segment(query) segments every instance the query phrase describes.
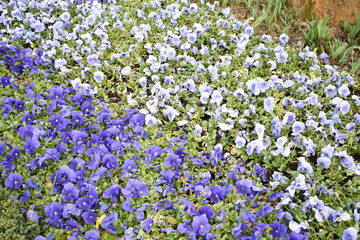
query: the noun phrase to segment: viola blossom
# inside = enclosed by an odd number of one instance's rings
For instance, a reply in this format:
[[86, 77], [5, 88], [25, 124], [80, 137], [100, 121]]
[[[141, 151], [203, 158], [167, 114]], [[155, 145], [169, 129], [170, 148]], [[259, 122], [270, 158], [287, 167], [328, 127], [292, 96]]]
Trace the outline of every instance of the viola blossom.
[[285, 235], [287, 231], [287, 227], [283, 224], [280, 224], [277, 220], [272, 224], [270, 224], [270, 226], [272, 229], [271, 231], [270, 229], [270, 234], [275, 238], [281, 238]]
[[16, 174], [12, 172], [7, 176], [7, 178], [5, 180], [5, 186], [12, 189], [18, 189], [22, 186], [23, 180], [22, 176], [20, 174]]
[[94, 71], [94, 78], [97, 83], [101, 83], [103, 81], [104, 77], [104, 73], [100, 71], [96, 71], [95, 73]]
[[121, 189], [121, 191], [125, 198], [130, 199], [128, 198], [133, 198], [137, 197], [141, 198], [143, 196], [147, 196], [149, 192], [148, 187], [146, 184], [136, 180], [130, 179], [127, 183], [126, 187]]
[[358, 232], [355, 228], [351, 227], [350, 227], [345, 230], [344, 231], [342, 236], [342, 240], [356, 240], [357, 238]]
[[141, 226], [145, 231], [149, 233], [153, 225], [153, 220], [151, 217], [141, 223]]
[[274, 103], [275, 101], [273, 97], [268, 97], [268, 98], [264, 100], [264, 107], [265, 111], [270, 112], [272, 112], [274, 108]]
[[252, 182], [250, 180], [246, 179], [242, 179], [242, 180], [236, 182], [236, 188], [238, 193], [245, 196], [245, 195], [250, 194], [251, 194], [251, 190]]
[[208, 218], [205, 216], [207, 215], [202, 215], [198, 216], [194, 216], [192, 224], [193, 230], [197, 236], [203, 236], [211, 230], [211, 226], [208, 221]]
[[101, 227], [112, 233], [117, 233], [117, 230], [115, 226], [111, 224], [113, 223], [117, 220], [118, 216], [119, 215], [115, 212], [114, 212], [105, 217], [101, 222]]
[[296, 122], [293, 123], [292, 127], [292, 131], [293, 131], [292, 135], [298, 135], [303, 132], [305, 127], [304, 123], [296, 121]]
[[35, 138], [26, 138], [25, 142], [23, 146], [26, 152], [26, 153], [31, 154], [32, 154], [36, 153], [36, 149], [40, 147], [40, 142]]
[[164, 114], [168, 116], [168, 119], [172, 122], [175, 118], [175, 117], [179, 115], [179, 114], [174, 108], [170, 106], [166, 106], [164, 110], [163, 111]]

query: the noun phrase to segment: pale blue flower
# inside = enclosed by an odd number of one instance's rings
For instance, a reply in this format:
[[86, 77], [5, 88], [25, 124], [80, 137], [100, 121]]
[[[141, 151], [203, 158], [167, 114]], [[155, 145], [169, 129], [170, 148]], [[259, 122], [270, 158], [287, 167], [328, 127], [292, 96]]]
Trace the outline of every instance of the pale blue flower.
[[264, 102], [264, 107], [265, 111], [270, 112], [272, 112], [274, 108], [274, 103], [275, 101], [273, 97], [269, 97], [265, 99]]
[[97, 83], [101, 83], [104, 78], [104, 73], [100, 71], [96, 71], [95, 73], [94, 71], [94, 78]]

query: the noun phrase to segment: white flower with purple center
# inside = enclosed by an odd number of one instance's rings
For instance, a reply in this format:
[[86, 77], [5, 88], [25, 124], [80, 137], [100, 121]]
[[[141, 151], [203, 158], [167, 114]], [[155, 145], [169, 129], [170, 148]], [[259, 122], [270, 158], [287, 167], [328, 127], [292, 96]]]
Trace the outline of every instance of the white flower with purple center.
[[264, 107], [265, 111], [270, 112], [272, 112], [274, 108], [274, 103], [275, 101], [273, 97], [269, 97], [265, 99], [264, 102]]
[[297, 135], [303, 132], [305, 127], [304, 123], [297, 121], [295, 122], [294, 122], [292, 126], [292, 130], [294, 135]]
[[175, 117], [179, 115], [179, 114], [174, 108], [170, 106], [166, 106], [164, 110], [163, 111], [164, 114], [168, 116], [168, 119], [172, 122], [175, 118]]
[[124, 67], [121, 71], [121, 74], [125, 76], [127, 76], [131, 74], [131, 70], [130, 66], [128, 66]]
[[197, 34], [194, 32], [189, 34], [188, 34], [187, 38], [189, 43], [194, 44], [195, 43], [197, 38]]
[[97, 83], [101, 83], [104, 78], [104, 73], [100, 71], [96, 71], [95, 73], [94, 71], [94, 78]]

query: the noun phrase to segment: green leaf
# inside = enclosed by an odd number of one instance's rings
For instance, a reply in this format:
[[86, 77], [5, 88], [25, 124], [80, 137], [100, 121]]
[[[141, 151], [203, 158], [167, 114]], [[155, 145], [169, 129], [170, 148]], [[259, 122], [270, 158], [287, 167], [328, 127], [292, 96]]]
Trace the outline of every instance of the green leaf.
[[256, 19], [257, 20], [253, 23], [253, 27], [255, 28], [264, 20], [266, 20], [264, 19], [268, 16], [264, 14], [263, 15]]

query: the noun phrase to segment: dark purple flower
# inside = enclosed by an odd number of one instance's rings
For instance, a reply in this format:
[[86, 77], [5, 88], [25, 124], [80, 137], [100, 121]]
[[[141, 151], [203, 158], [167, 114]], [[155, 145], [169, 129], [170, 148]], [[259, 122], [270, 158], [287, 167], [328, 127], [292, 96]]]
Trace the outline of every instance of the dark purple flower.
[[4, 153], [6, 149], [6, 147], [1, 141], [0, 144], [0, 155], [1, 157]]
[[260, 210], [256, 212], [256, 216], [260, 219], [263, 216], [272, 212], [274, 208], [269, 205], [271, 204], [266, 204], [266, 205], [261, 208], [263, 209], [260, 209]]
[[111, 154], [106, 154], [104, 158], [103, 159], [103, 164], [102, 166], [108, 169], [114, 169], [116, 171], [118, 168], [117, 157], [115, 155]]
[[251, 190], [252, 182], [250, 180], [246, 179], [242, 179], [242, 180], [236, 182], [236, 188], [239, 194], [241, 194], [245, 196], [247, 194], [251, 194]]
[[270, 224], [270, 225], [272, 229], [271, 231], [270, 229], [270, 234], [275, 238], [280, 238], [286, 234], [287, 228], [285, 225], [281, 224], [276, 220], [273, 224]]
[[308, 237], [299, 233], [297, 233], [293, 231], [289, 236], [290, 236], [290, 240], [308, 240]]
[[98, 195], [94, 186], [90, 185], [89, 188], [87, 195], [87, 196], [90, 200], [90, 201], [93, 206], [98, 204], [99, 200]]
[[22, 119], [22, 122], [25, 122], [26, 124], [30, 124], [34, 121], [35, 117], [35, 114], [31, 114], [31, 116], [28, 111], [26, 111]]
[[113, 225], [111, 224], [116, 221], [118, 217], [118, 214], [115, 212], [112, 213], [108, 215], [110, 216], [107, 216], [103, 219], [101, 223], [101, 227], [102, 227], [112, 233], [117, 233], [116, 227]]
[[208, 218], [204, 215], [200, 215], [202, 216], [195, 216], [193, 220], [192, 225], [194, 232], [198, 235], [202, 236], [211, 231], [211, 226], [208, 221]]
[[45, 208], [45, 213], [49, 218], [55, 222], [58, 222], [62, 217], [63, 212], [63, 208], [60, 204], [56, 202], [53, 202]]
[[66, 183], [63, 188], [62, 193], [64, 195], [64, 199], [67, 201], [71, 202], [79, 197], [79, 190], [71, 183]]
[[83, 113], [79, 111], [74, 111], [72, 114], [72, 119], [73, 123], [75, 126], [79, 126], [83, 124], [84, 120], [83, 115]]
[[218, 185], [217, 185], [213, 187], [212, 187], [211, 191], [212, 191], [210, 198], [214, 203], [218, 203], [224, 200], [225, 196], [225, 189], [222, 187]]
[[34, 154], [36, 152], [36, 148], [40, 147], [40, 142], [35, 138], [26, 138], [25, 142], [23, 146], [26, 152], [26, 153], [30, 154]]
[[119, 192], [119, 186], [116, 184], [114, 185], [110, 188], [106, 189], [103, 193], [103, 197], [106, 198], [110, 198], [115, 204], [117, 201], [117, 200]]
[[166, 157], [165, 162], [164, 161], [166, 167], [169, 168], [172, 166], [176, 169], [180, 166], [180, 160], [178, 156], [174, 154], [168, 157]]
[[97, 240], [99, 238], [99, 234], [95, 233], [97, 232], [92, 231], [89, 231], [85, 232], [85, 238], [88, 240]]
[[18, 158], [20, 158], [21, 153], [21, 149], [18, 148], [18, 146], [16, 146], [10, 151], [10, 155], [13, 159]]
[[87, 223], [94, 224], [97, 219], [97, 215], [93, 212], [91, 210], [87, 210], [89, 211], [83, 213], [82, 216], [85, 222]]
[[135, 209], [131, 207], [132, 203], [129, 201], [125, 201], [124, 203], [123, 201], [122, 207], [124, 210], [130, 213], [134, 211]]
[[63, 99], [65, 97], [65, 93], [63, 88], [58, 86], [54, 86], [50, 91], [50, 92], [49, 96], [52, 101], [55, 101]]
[[17, 100], [15, 104], [16, 105], [14, 105], [17, 110], [22, 111], [25, 109], [25, 102], [20, 100]]
[[11, 172], [5, 180], [5, 186], [12, 189], [19, 189], [22, 185], [23, 179], [21, 175], [20, 174], [16, 174], [12, 172]]
[[23, 126], [19, 128], [19, 135], [20, 135], [22, 140], [25, 140], [27, 134], [31, 139], [33, 137], [34, 127], [30, 125], [26, 125], [28, 126]]
[[147, 232], [149, 232], [151, 229], [153, 225], [153, 221], [151, 217], [141, 223], [142, 228]]
[[20, 197], [20, 200], [23, 204], [25, 201], [28, 202], [28, 200], [30, 197], [30, 192], [27, 190], [26, 189], [23, 195], [23, 196]]
[[89, 102], [86, 102], [82, 105], [81, 110], [84, 115], [93, 115], [94, 113], [94, 109]]
[[130, 159], [126, 159], [123, 164], [122, 167], [123, 171], [127, 173], [131, 173], [131, 171], [137, 169], [137, 165], [136, 165], [135, 161], [134, 161]]
[[213, 217], [214, 213], [213, 208], [210, 206], [202, 206], [199, 210], [197, 214], [198, 215], [205, 215], [208, 219], [209, 220]]
[[237, 216], [237, 220], [238, 224], [235, 228], [231, 229], [231, 233], [236, 237], [241, 233], [246, 231], [246, 228], [249, 226], [246, 224], [241, 222], [240, 218], [241, 217]]
[[129, 179], [129, 180], [127, 183], [126, 188], [122, 188], [121, 191], [125, 198], [129, 198], [138, 197], [147, 196], [148, 192], [149, 192], [148, 188], [146, 184], [139, 181], [133, 179]]
[[63, 217], [68, 218], [69, 218], [74, 215], [75, 215], [78, 209], [76, 205], [74, 204], [67, 204], [64, 206], [63, 213]]
[[162, 148], [159, 146], [154, 145], [150, 145], [148, 149], [147, 148], [146, 153], [150, 155], [152, 160], [156, 160], [154, 159], [161, 157], [162, 152]]
[[62, 116], [60, 114], [56, 114], [49, 117], [50, 124], [57, 128], [57, 129], [61, 130], [63, 127], [63, 120], [64, 120]]
[[92, 205], [90, 199], [87, 197], [82, 197], [80, 198], [75, 202], [78, 207], [85, 211], [86, 211], [90, 209]]

